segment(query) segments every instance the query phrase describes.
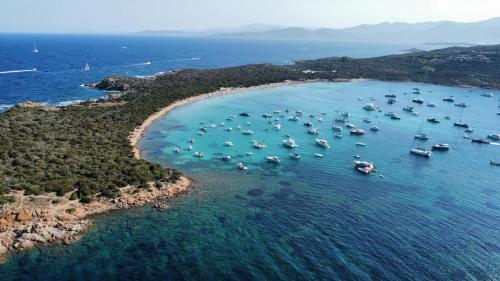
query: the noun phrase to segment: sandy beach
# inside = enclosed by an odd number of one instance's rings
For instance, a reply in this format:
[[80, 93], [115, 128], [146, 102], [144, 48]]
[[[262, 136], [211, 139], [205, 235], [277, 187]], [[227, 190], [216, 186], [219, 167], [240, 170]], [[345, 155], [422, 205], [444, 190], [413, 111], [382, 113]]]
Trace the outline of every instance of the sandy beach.
[[[254, 91], [287, 86], [289, 86], [307, 83], [312, 83], [322, 81], [320, 80], [307, 80], [305, 81], [287, 81], [278, 83], [274, 83], [251, 87], [226, 88], [222, 88], [219, 90], [214, 92], [203, 94], [180, 100], [171, 104], [148, 117], [145, 121], [130, 134], [129, 140], [133, 148], [133, 152], [136, 158], [142, 158], [142, 152], [139, 147], [139, 143], [150, 125], [152, 124], [158, 119], [162, 117], [177, 107], [191, 103], [213, 97], [232, 95], [240, 94]], [[337, 82], [348, 82], [353, 80], [343, 80]]]

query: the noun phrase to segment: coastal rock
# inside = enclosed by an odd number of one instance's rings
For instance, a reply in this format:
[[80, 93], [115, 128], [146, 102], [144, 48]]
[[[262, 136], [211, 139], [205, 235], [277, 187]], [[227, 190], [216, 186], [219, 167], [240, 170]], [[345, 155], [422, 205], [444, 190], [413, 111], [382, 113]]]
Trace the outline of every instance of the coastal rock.
[[27, 212], [25, 211], [21, 211], [23, 212], [19, 212], [16, 216], [16, 221], [20, 222], [29, 221], [31, 219], [31, 215]]
[[163, 203], [158, 203], [154, 205], [154, 208], [161, 210], [165, 210], [170, 208], [171, 207], [167, 204]]
[[23, 108], [35, 108], [44, 107], [48, 105], [47, 103], [39, 102], [27, 101], [18, 105]]
[[123, 92], [128, 90], [139, 85], [142, 82], [138, 79], [121, 77], [108, 77], [100, 82], [93, 85], [92, 86], [96, 88], [101, 90], [112, 91], [119, 91]]
[[8, 248], [0, 243], [0, 256], [4, 255], [8, 253]]

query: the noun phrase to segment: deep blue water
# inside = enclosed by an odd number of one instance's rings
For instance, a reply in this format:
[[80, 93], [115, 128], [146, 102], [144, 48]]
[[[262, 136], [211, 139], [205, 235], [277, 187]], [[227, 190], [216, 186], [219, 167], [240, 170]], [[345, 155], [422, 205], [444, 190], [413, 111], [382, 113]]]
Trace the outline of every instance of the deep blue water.
[[[471, 106], [463, 111], [463, 117], [474, 129], [473, 136], [480, 137], [500, 132], [498, 109], [500, 92], [494, 92], [494, 99], [480, 96], [485, 90], [473, 90], [412, 83], [390, 83], [370, 81], [349, 83], [314, 83], [209, 99], [179, 107], [151, 126], [141, 145], [147, 159], [181, 170], [196, 180], [196, 189], [169, 202], [174, 208], [166, 212], [156, 211], [149, 206], [99, 217], [95, 226], [77, 243], [67, 246], [54, 245], [14, 255], [0, 269], [0, 280], [500, 280], [500, 168], [488, 165], [490, 159], [500, 160], [500, 145], [477, 145], [463, 138], [464, 130], [452, 126], [452, 122], [461, 115], [460, 108], [440, 100], [452, 94]], [[450, 143], [451, 151], [435, 152], [429, 160], [408, 154], [413, 137], [420, 128], [432, 138], [418, 145], [429, 148], [433, 143]], [[342, 139], [335, 139], [331, 126], [336, 115], [346, 110], [352, 114], [350, 121], [369, 132], [361, 137], [351, 136], [344, 130]], [[297, 123], [275, 114], [284, 128], [276, 132], [261, 114], [285, 109], [302, 110], [305, 116]], [[402, 107], [408, 104], [413, 87], [422, 88], [421, 99], [437, 104], [435, 108], [414, 104], [421, 116], [413, 116], [402, 111]], [[354, 154], [376, 163], [377, 171], [374, 176], [364, 176], [353, 169]], [[333, 147], [325, 151], [313, 143], [316, 136], [308, 134], [302, 123], [310, 119], [320, 130], [319, 137], [327, 139]], [[293, 160], [288, 157], [289, 150], [280, 145], [286, 134], [290, 134], [300, 146], [295, 150], [303, 155], [301, 160]], [[361, 108], [370, 101], [371, 96], [384, 112], [367, 112]], [[201, 121], [218, 125], [202, 136], [196, 135]], [[398, 94], [400, 101], [394, 105], [386, 104], [384, 95], [388, 93]], [[277, 155], [283, 160], [280, 165], [265, 163], [264, 156]], [[253, 138], [268, 145], [262, 150], [253, 149], [250, 142]], [[250, 111], [251, 117], [236, 117], [232, 122], [225, 119], [242, 111]], [[392, 110], [403, 118], [398, 121], [390, 120], [384, 113]], [[243, 136], [237, 125], [254, 130], [254, 136]], [[192, 136], [196, 139], [193, 151], [184, 150]], [[234, 167], [239, 160], [250, 168], [243, 172]], [[442, 123], [434, 125], [421, 120], [437, 117]], [[221, 162], [222, 155], [233, 155], [232, 162]], [[367, 130], [373, 123], [381, 128], [375, 133]], [[194, 158], [194, 151], [204, 152], [204, 159]], [[315, 152], [324, 153], [324, 159], [312, 157]], [[230, 139], [235, 145], [230, 148], [223, 144]], [[355, 146], [355, 142], [366, 142], [366, 147]], [[179, 153], [173, 152], [176, 145], [184, 149]], [[372, 119], [372, 124], [363, 123], [364, 118]], [[233, 132], [225, 131], [231, 125]], [[443, 119], [450, 114], [451, 120]]]
[[[425, 46], [405, 45], [377, 43], [351, 43], [308, 41], [235, 40], [225, 39], [169, 38], [162, 37], [75, 35], [32, 35], [0, 34], [0, 110], [4, 110], [13, 104], [29, 100], [48, 102], [54, 105], [59, 105], [80, 100], [95, 99], [104, 96], [101, 92], [80, 87], [81, 84], [99, 81], [110, 75], [120, 75], [145, 76], [171, 70], [186, 68], [214, 68], [254, 63], [269, 63], [282, 64], [299, 59], [311, 59], [332, 56], [342, 56], [365, 57], [397, 53], [412, 47], [429, 48]], [[33, 53], [33, 43], [36, 43], [39, 53]], [[87, 62], [90, 66], [90, 71], [83, 71]], [[16, 72], [34, 69], [38, 71], [24, 72]]]

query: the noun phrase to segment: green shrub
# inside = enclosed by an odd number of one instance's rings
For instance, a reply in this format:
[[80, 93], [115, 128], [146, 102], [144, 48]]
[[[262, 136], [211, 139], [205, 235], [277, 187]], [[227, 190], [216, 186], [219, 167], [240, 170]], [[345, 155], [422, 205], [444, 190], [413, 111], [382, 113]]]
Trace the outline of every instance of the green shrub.
[[84, 204], [87, 204], [92, 202], [93, 201], [92, 197], [88, 196], [83, 196], [82, 198], [81, 196], [80, 202]]
[[0, 195], [0, 205], [3, 205], [9, 203], [13, 203], [15, 202], [15, 198], [11, 196], [6, 196]]

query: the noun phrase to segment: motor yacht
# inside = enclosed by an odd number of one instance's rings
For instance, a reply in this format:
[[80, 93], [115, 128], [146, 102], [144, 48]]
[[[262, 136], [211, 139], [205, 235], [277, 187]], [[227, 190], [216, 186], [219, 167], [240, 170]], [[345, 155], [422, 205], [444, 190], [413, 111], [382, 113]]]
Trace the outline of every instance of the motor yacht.
[[290, 148], [294, 148], [298, 147], [298, 144], [293, 139], [289, 138], [290, 139], [283, 140], [283, 145], [286, 147]]
[[354, 161], [355, 166], [356, 170], [362, 173], [367, 175], [372, 173], [375, 169], [374, 164], [366, 161]]
[[350, 129], [350, 134], [353, 135], [364, 135], [365, 133], [366, 132], [362, 129], [352, 129], [351, 131]]
[[410, 151], [410, 153], [420, 156], [427, 157], [425, 158], [430, 158], [432, 154], [432, 152], [424, 149], [422, 148], [411, 148]]
[[316, 139], [315, 141], [317, 145], [321, 146], [322, 147], [328, 148], [330, 147], [328, 141], [327, 141], [323, 139]]
[[275, 156], [268, 156], [270, 157], [266, 157], [267, 161], [271, 163], [278, 164], [281, 162], [279, 157]]

